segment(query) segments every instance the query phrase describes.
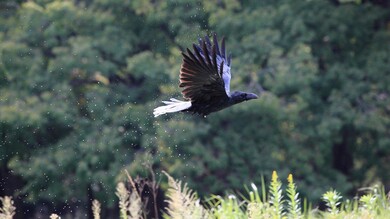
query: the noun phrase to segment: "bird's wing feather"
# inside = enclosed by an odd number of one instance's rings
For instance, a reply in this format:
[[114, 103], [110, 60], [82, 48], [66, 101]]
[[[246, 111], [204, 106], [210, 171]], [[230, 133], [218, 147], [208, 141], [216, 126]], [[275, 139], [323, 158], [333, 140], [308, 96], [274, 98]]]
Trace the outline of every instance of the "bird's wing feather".
[[199, 39], [199, 45], [193, 45], [193, 52], [187, 48], [187, 54], [183, 53], [183, 62], [180, 73], [180, 82], [179, 86], [183, 88], [182, 93], [184, 97], [193, 101], [197, 101], [201, 102], [208, 101], [215, 98], [228, 98], [230, 95], [230, 81], [231, 77], [230, 70], [230, 57], [226, 59], [225, 46], [225, 41], [223, 38], [220, 51], [216, 35], [214, 33], [213, 44], [211, 44], [210, 40], [206, 35], [205, 40]]

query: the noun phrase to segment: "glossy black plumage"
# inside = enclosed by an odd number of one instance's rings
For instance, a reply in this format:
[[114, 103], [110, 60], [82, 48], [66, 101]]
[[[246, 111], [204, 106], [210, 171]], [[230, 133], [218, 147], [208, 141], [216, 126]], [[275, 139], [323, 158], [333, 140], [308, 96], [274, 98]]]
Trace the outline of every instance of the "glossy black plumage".
[[230, 93], [230, 83], [231, 75], [230, 71], [231, 63], [231, 56], [226, 57], [225, 42], [224, 37], [221, 42], [221, 47], [219, 47], [217, 37], [214, 33], [212, 44], [208, 36], [203, 39], [199, 39], [199, 45], [193, 44], [193, 51], [187, 48], [186, 53], [182, 53], [183, 57], [183, 62], [181, 66], [179, 87], [183, 88], [182, 93], [187, 102], [171, 99], [171, 101], [165, 101], [166, 106], [162, 106], [155, 109], [154, 114], [156, 116], [167, 113], [182, 111], [190, 112], [205, 115], [244, 101], [257, 98], [257, 95], [238, 91]]

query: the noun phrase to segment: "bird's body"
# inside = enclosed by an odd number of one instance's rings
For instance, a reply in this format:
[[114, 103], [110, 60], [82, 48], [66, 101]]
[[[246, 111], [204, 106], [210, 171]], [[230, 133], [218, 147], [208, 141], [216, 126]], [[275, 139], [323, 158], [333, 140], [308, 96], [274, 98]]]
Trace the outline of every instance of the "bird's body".
[[188, 101], [182, 101], [171, 98], [171, 101], [162, 101], [167, 105], [158, 107], [154, 111], [154, 116], [156, 117], [163, 114], [182, 111], [205, 115], [215, 112], [244, 101], [258, 98], [255, 94], [238, 91], [230, 93], [230, 83], [231, 75], [230, 71], [231, 61], [231, 56], [226, 57], [225, 48], [225, 42], [222, 38], [221, 49], [219, 47], [216, 35], [214, 35], [213, 46], [207, 35], [203, 40], [199, 39], [199, 46], [194, 44], [193, 47], [194, 53], [187, 48], [187, 54], [183, 53], [183, 62], [180, 73], [180, 82], [179, 87], [183, 87], [182, 94]]

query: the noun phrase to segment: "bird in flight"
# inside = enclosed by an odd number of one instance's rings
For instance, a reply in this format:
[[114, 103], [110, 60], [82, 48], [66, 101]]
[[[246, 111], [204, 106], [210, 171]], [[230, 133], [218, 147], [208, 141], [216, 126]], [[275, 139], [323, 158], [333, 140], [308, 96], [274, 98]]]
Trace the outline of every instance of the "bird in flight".
[[259, 98], [256, 94], [239, 91], [230, 92], [231, 68], [231, 55], [226, 56], [225, 47], [225, 39], [223, 38], [221, 42], [221, 48], [219, 47], [216, 34], [213, 34], [213, 45], [207, 35], [204, 39], [199, 38], [199, 45], [193, 44], [193, 51], [187, 48], [187, 54], [183, 53], [183, 62], [181, 66], [179, 87], [183, 88], [182, 94], [186, 101], [182, 101], [172, 98], [168, 101], [162, 101], [166, 105], [155, 108], [153, 113], [155, 117], [168, 113], [179, 112], [190, 112], [205, 116], [212, 113], [245, 101]]

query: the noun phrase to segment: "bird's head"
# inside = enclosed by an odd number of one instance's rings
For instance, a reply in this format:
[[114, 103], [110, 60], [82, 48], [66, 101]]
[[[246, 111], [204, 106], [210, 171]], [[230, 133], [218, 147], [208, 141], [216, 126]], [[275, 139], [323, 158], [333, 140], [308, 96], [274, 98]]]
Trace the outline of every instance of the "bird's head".
[[259, 97], [256, 94], [243, 92], [239, 91], [235, 91], [231, 94], [231, 98], [234, 104], [235, 104], [245, 101], [253, 99], [257, 99]]

